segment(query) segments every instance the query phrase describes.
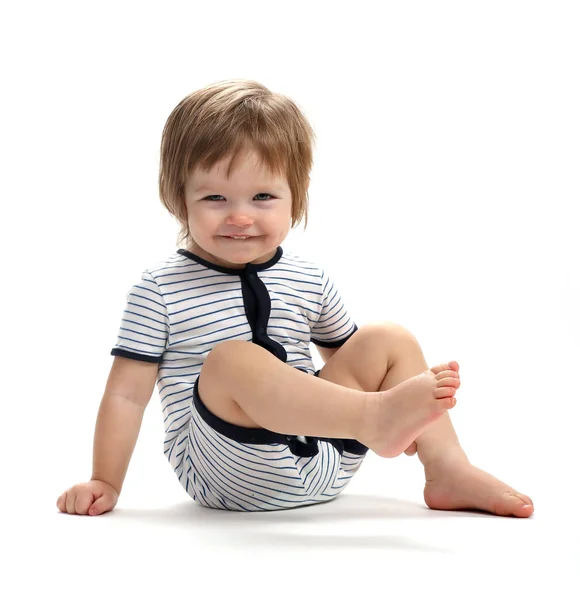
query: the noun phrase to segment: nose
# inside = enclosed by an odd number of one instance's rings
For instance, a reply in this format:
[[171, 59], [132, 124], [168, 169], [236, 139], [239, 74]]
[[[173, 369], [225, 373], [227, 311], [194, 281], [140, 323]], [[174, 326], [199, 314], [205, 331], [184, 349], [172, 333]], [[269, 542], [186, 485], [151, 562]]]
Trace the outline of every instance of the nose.
[[226, 220], [226, 225], [232, 225], [238, 227], [245, 227], [250, 226], [254, 223], [254, 219], [240, 212], [236, 212], [229, 215]]

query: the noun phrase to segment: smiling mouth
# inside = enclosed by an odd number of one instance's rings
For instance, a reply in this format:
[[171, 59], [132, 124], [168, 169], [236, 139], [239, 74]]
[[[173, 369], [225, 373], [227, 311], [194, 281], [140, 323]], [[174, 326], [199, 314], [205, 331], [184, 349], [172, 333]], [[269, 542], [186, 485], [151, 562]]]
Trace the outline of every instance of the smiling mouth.
[[252, 239], [258, 236], [219, 236], [225, 239], [228, 239], [238, 241], [244, 241], [250, 239]]

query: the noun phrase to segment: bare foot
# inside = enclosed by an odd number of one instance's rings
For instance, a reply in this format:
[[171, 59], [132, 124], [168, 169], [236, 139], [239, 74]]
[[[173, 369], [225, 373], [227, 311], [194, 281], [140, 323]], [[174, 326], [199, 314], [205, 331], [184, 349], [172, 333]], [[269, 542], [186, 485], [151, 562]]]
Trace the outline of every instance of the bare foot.
[[370, 394], [366, 430], [358, 439], [377, 454], [387, 458], [398, 456], [434, 421], [443, 415], [445, 411], [455, 406], [456, 402], [454, 395], [460, 384], [458, 372], [450, 367], [450, 363], [445, 363], [434, 367], [397, 385], [389, 390]]
[[443, 459], [434, 463], [430, 463], [425, 469], [426, 483], [424, 491], [424, 500], [431, 509], [448, 510], [464, 510], [475, 509], [503, 516], [529, 517], [534, 511], [533, 503], [529, 497], [518, 492], [486, 472], [471, 465], [466, 459], [459, 457], [455, 459]]

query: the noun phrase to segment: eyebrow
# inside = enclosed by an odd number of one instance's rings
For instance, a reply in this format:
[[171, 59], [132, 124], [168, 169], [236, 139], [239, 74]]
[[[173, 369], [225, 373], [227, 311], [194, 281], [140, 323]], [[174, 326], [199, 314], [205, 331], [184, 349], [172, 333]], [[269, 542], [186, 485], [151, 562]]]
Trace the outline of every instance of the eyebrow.
[[[268, 189], [274, 192], [280, 193], [282, 192], [282, 188], [275, 184], [271, 184], [265, 183], [267, 184], [258, 184], [254, 186], [257, 189], [261, 189], [265, 190]], [[219, 184], [213, 185], [206, 184], [199, 187], [194, 188], [194, 193], [197, 194], [202, 192], [211, 190], [215, 190], [219, 188]]]

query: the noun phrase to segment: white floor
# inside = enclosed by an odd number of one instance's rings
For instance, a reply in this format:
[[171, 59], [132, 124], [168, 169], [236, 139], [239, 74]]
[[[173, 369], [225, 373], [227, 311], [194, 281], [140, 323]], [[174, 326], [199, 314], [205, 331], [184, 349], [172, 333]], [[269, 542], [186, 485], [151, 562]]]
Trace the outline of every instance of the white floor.
[[480, 513], [431, 511], [422, 503], [422, 467], [416, 458], [402, 457], [387, 462], [371, 454], [346, 493], [326, 505], [273, 513], [229, 513], [201, 508], [187, 498], [167, 468], [160, 480], [161, 464], [153, 465], [156, 479], [139, 483], [136, 476], [130, 477], [115, 512], [95, 518], [59, 514], [53, 504], [60, 486], [41, 487], [26, 501], [12, 503], [12, 511], [3, 513], [6, 550], [3, 598], [28, 598], [44, 596], [63, 598], [88, 598], [169, 597], [180, 590], [194, 598], [205, 592], [220, 597], [252, 598], [259, 594], [286, 598], [323, 596], [350, 597], [371, 593], [381, 597], [423, 598], [427, 594], [449, 598], [509, 598], [532, 593], [535, 597], [578, 598], [580, 562], [577, 519], [577, 493], [556, 476], [547, 479], [545, 469], [525, 465], [526, 454], [523, 450], [502, 461], [490, 460], [486, 467], [534, 498], [536, 512], [531, 519], [501, 518]]
[[[380, 458], [371, 453], [343, 495], [329, 504], [276, 513], [230, 513], [200, 508], [185, 494], [162, 454], [163, 427], [157, 396], [149, 404], [119, 502], [113, 512], [96, 518], [59, 514], [54, 503], [66, 488], [90, 477], [93, 429], [98, 400], [76, 397], [71, 380], [66, 383], [66, 396], [57, 395], [58, 379], [47, 362], [44, 374], [53, 384], [46, 391], [21, 368], [18, 377], [28, 388], [20, 397], [15, 387], [4, 406], [2, 468], [4, 481], [0, 513], [3, 551], [0, 599], [45, 597], [78, 598], [172, 597], [179, 593], [248, 598], [266, 594], [280, 598], [375, 595], [400, 598], [499, 598], [530, 597], [569, 599], [580, 598], [578, 439], [578, 294], [572, 286], [553, 308], [544, 312], [527, 334], [506, 323], [488, 323], [486, 331], [474, 336], [471, 328], [464, 338], [456, 328], [452, 340], [413, 328], [421, 341], [430, 365], [451, 356], [460, 362], [462, 381], [457, 404], [449, 414], [470, 461], [533, 499], [536, 511], [530, 519], [502, 518], [481, 513], [432, 511], [423, 504], [423, 469], [417, 457]], [[82, 355], [75, 364], [92, 389], [101, 390], [106, 360], [96, 368], [82, 367]], [[492, 342], [501, 335], [502, 345]]]

